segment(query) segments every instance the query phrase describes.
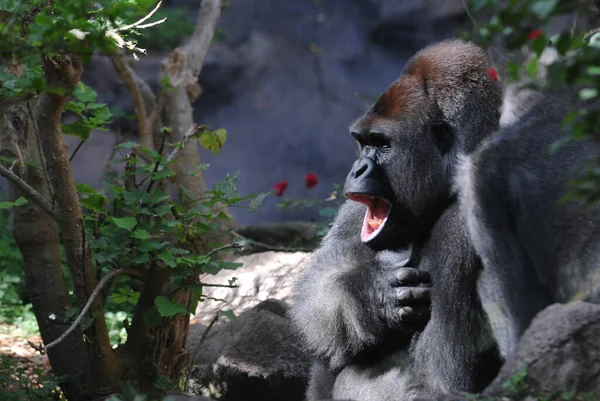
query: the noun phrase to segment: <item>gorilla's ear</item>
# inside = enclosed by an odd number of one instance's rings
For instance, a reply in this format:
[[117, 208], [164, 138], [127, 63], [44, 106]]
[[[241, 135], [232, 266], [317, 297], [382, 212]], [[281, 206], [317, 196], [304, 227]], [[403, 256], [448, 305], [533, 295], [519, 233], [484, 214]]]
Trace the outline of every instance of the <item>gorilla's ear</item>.
[[450, 151], [454, 143], [454, 134], [452, 129], [448, 123], [441, 121], [433, 124], [431, 128], [431, 132], [434, 143], [441, 153], [443, 155]]

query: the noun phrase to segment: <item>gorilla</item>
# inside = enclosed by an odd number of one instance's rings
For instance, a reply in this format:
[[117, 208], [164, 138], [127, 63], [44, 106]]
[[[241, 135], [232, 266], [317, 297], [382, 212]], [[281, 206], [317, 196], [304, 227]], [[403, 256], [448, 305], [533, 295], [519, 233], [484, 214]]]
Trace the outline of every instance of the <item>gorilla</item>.
[[557, 58], [553, 47], [543, 53], [540, 76], [532, 82], [525, 81], [511, 85], [506, 89], [501, 120], [502, 127], [499, 132], [483, 142], [477, 150], [460, 162], [456, 185], [472, 243], [484, 266], [478, 281], [478, 291], [483, 307], [487, 314], [502, 355], [508, 358], [515, 350], [519, 339], [535, 315], [548, 304], [586, 298], [597, 302], [600, 288], [600, 206], [586, 207], [580, 200], [560, 201], [569, 191], [568, 181], [580, 175], [586, 162], [600, 159], [600, 143], [590, 140], [567, 143], [555, 152], [549, 152], [550, 145], [567, 134], [563, 126], [563, 119], [569, 111], [591, 107], [585, 102], [574, 102], [576, 91], [548, 88], [544, 78], [546, 67]]
[[384, 401], [434, 397], [444, 393], [481, 390], [496, 374], [501, 361], [491, 328], [477, 293], [477, 279], [483, 266], [473, 247], [453, 184], [461, 156], [468, 155], [487, 137], [498, 129], [502, 96], [500, 87], [488, 72], [489, 66], [484, 52], [472, 43], [451, 39], [423, 49], [410, 60], [401, 75], [363, 116], [351, 125], [350, 130], [359, 147], [359, 155], [345, 182], [345, 194], [349, 199], [339, 210], [331, 229], [316, 252], [313, 264], [303, 272], [294, 287], [291, 317], [314, 360], [307, 396], [309, 401], [321, 399], [343, 399]]

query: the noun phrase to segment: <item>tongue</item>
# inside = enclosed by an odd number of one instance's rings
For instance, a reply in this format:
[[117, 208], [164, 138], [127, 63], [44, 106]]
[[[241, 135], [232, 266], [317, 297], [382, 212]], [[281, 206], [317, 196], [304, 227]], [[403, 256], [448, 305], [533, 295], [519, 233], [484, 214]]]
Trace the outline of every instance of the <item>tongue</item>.
[[366, 221], [370, 228], [376, 230], [383, 224], [384, 220], [387, 216], [389, 211], [389, 207], [386, 202], [376, 198], [370, 208]]

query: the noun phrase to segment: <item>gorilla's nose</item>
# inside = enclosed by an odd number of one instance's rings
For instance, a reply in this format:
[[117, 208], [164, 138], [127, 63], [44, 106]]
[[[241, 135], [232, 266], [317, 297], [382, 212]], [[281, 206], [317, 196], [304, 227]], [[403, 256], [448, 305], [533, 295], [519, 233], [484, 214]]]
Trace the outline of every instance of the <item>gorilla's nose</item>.
[[373, 169], [375, 168], [375, 164], [372, 159], [367, 157], [363, 157], [355, 162], [351, 171], [352, 178], [358, 178], [364, 174], [366, 178], [371, 174]]

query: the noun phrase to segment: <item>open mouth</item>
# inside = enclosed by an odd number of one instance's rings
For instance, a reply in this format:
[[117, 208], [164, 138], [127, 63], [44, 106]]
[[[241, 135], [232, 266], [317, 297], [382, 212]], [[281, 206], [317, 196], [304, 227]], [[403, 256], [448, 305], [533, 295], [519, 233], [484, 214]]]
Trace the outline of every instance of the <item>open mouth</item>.
[[367, 210], [365, 214], [361, 231], [361, 242], [366, 243], [374, 239], [381, 232], [387, 221], [391, 208], [391, 204], [383, 198], [369, 195], [367, 194], [347, 193], [346, 195], [349, 199], [363, 204], [367, 206]]

